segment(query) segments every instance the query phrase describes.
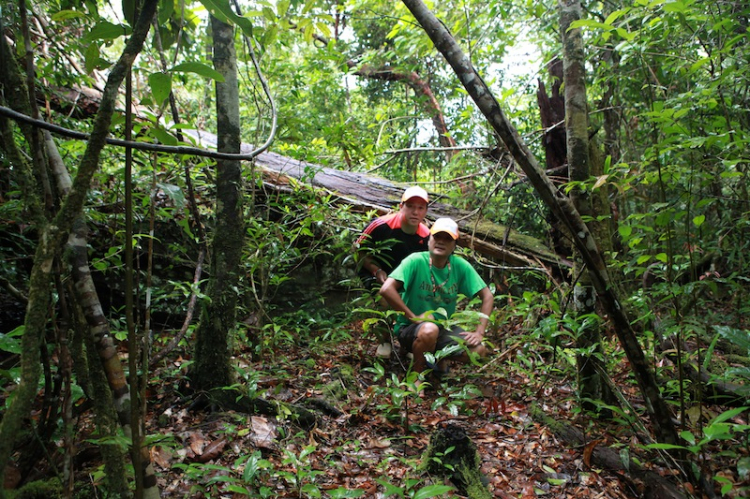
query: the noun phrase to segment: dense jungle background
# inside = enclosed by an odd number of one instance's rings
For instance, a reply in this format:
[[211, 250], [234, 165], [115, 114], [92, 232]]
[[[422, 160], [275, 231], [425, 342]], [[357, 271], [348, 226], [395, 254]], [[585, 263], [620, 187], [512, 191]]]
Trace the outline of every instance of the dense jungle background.
[[[750, 168], [750, 3], [738, 0], [515, 1], [237, 0], [19, 0], [0, 3], [0, 469], [5, 477], [0, 497], [209, 497], [314, 498], [747, 497], [750, 493], [750, 197], [748, 191]], [[379, 335], [394, 319], [361, 289], [351, 243], [373, 217], [397, 208], [402, 188], [418, 183], [431, 193], [428, 221], [449, 214], [463, 229], [458, 252], [478, 269], [496, 297], [487, 337], [490, 358], [453, 369], [420, 397], [407, 357], [375, 358]], [[457, 322], [477, 321], [477, 304], [467, 299]]]

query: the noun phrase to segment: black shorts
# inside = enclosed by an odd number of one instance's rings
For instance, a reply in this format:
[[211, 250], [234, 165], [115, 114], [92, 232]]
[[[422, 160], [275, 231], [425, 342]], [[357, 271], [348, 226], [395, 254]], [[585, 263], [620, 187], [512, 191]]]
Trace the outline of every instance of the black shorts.
[[[459, 343], [456, 339], [463, 339], [461, 334], [464, 330], [457, 326], [453, 326], [450, 330], [440, 325], [438, 338], [436, 344], [436, 351], [440, 350]], [[412, 351], [413, 343], [417, 336], [419, 330], [425, 322], [419, 322], [410, 324], [400, 329], [398, 338], [401, 346], [410, 352]], [[459, 353], [454, 355], [461, 355]]]

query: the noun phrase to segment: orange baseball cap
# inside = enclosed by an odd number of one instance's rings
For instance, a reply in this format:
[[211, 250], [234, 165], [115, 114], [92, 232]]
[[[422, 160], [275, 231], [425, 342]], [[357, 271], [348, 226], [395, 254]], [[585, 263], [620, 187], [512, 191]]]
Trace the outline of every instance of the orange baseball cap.
[[446, 232], [456, 241], [459, 237], [459, 232], [457, 224], [455, 221], [449, 218], [438, 218], [435, 222], [430, 229], [430, 234], [435, 234], [439, 232]]

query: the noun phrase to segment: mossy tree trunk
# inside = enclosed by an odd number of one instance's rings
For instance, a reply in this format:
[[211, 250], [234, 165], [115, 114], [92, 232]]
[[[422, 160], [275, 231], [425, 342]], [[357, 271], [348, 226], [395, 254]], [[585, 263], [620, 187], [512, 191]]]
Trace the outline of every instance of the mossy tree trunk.
[[[233, 381], [233, 374], [230, 362], [231, 335], [236, 325], [237, 288], [244, 235], [241, 163], [235, 160], [218, 160], [217, 165], [217, 179], [216, 222], [212, 240], [210, 274], [207, 296], [208, 300], [203, 303], [199, 326], [197, 330], [193, 369], [191, 379], [196, 389], [204, 390], [231, 385]], [[214, 54], [213, 59], [215, 69], [223, 75], [225, 82], [216, 82], [216, 97], [219, 152], [239, 153], [241, 144], [240, 135], [238, 82], [233, 27], [211, 16]]]
[[[579, 184], [571, 190], [571, 198], [579, 214], [592, 220], [589, 225], [598, 224], [592, 202], [593, 194], [587, 184], [592, 174], [588, 134], [589, 123], [585, 81], [585, 63], [583, 42], [580, 28], [571, 29], [571, 24], [581, 18], [581, 6], [577, 0], [559, 0], [560, 21], [563, 49], [563, 72], [565, 100], [565, 121], [568, 169], [571, 181]], [[597, 299], [590, 274], [584, 267], [580, 252], [576, 250], [574, 273], [579, 278], [574, 282], [573, 303], [580, 327], [576, 336], [579, 397], [583, 400], [603, 400], [609, 403], [613, 397], [604, 378], [606, 370], [601, 343], [601, 321], [586, 319], [595, 315]], [[594, 409], [593, 403], [585, 402], [584, 407]], [[592, 227], [592, 233], [596, 239], [597, 231]]]
[[[25, 200], [33, 207], [34, 221], [39, 237], [30, 279], [21, 358], [21, 379], [14, 393], [14, 397], [0, 424], [0, 470], [4, 470], [23, 422], [29, 415], [35, 397], [40, 375], [40, 345], [47, 326], [51, 292], [50, 284], [55, 261], [59, 256], [74, 222], [80, 215], [90, 187], [92, 178], [99, 166], [101, 153], [107, 137], [121, 83], [141, 50], [159, 0], [148, 0], [142, 6], [141, 13], [121, 56], [111, 70], [103, 94], [101, 104], [69, 195], [64, 198], [60, 209], [48, 224], [39, 210], [40, 204], [28, 190], [23, 191], [30, 196]], [[2, 119], [3, 146], [13, 167], [18, 170], [23, 185], [30, 168], [15, 144], [9, 123]], [[8, 76], [7, 65], [12, 62], [3, 56], [3, 76]], [[155, 498], [160, 494], [155, 487]], [[8, 52], [3, 47], [3, 55]]]

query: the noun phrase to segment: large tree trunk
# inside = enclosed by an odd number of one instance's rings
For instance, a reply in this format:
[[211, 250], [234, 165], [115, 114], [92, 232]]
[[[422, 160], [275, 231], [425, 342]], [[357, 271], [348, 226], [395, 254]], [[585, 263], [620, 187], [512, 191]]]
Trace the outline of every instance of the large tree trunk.
[[[583, 42], [580, 28], [570, 29], [572, 23], [581, 17], [580, 2], [561, 0], [559, 4], [560, 14], [560, 28], [563, 47], [565, 102], [565, 125], [567, 149], [567, 158], [570, 180], [574, 182], [587, 182], [591, 175], [588, 132], [588, 109], [585, 82], [585, 66]], [[576, 345], [580, 352], [577, 356], [578, 380], [578, 392], [581, 400], [603, 400], [610, 404], [612, 398], [609, 386], [602, 377], [606, 371], [601, 342], [601, 322], [578, 320], [581, 327], [576, 338]], [[581, 258], [577, 256], [574, 272], [578, 279], [574, 283], [573, 300], [576, 316], [581, 317], [595, 313], [596, 293], [592, 284], [590, 274], [581, 263]], [[596, 214], [593, 209], [590, 191], [585, 188], [575, 187], [571, 192], [571, 198], [580, 216], [595, 218]], [[583, 405], [590, 410], [595, 408], [590, 401]]]
[[555, 188], [535, 158], [505, 115], [488, 87], [445, 26], [434, 16], [421, 0], [402, 0], [452, 67], [467, 91], [524, 172], [542, 199], [557, 217], [563, 221], [573, 236], [575, 244], [589, 270], [602, 306], [609, 315], [628, 358], [637, 381], [643, 394], [659, 440], [666, 443], [677, 444], [679, 440], [669, 409], [661, 395], [653, 373], [649, 367], [629, 319], [611, 284], [604, 258], [591, 233], [569, 198]]
[[[141, 49], [159, 0], [147, 0], [144, 4], [137, 22], [121, 56], [111, 70], [94, 124], [93, 130], [82, 158], [70, 194], [65, 198], [60, 210], [49, 224], [44, 223], [43, 217], [36, 217], [39, 240], [30, 277], [28, 301], [21, 359], [21, 380], [15, 391], [13, 401], [0, 423], [0, 470], [4, 470], [23, 421], [28, 417], [35, 395], [40, 372], [40, 344], [46, 328], [48, 310], [50, 303], [50, 281], [54, 267], [53, 263], [60, 254], [75, 219], [80, 215], [94, 174], [98, 168], [101, 151], [105, 144], [116, 103], [119, 88], [125, 76]], [[25, 172], [29, 167], [15, 148], [7, 121], [3, 120], [2, 131], [11, 162], [15, 167]], [[152, 488], [146, 491], [147, 497], [159, 497], [155, 482]]]
[[[207, 293], [209, 299], [203, 306], [200, 322], [196, 335], [194, 366], [191, 378], [196, 389], [203, 390], [232, 385], [233, 373], [230, 363], [230, 335], [236, 325], [237, 285], [244, 237], [242, 177], [240, 160], [218, 160], [217, 165], [217, 187], [216, 224], [212, 241], [209, 285]], [[218, 152], [240, 153], [240, 134], [238, 83], [233, 27], [211, 16], [214, 50], [214, 66], [224, 77], [225, 81], [216, 83], [218, 138]]]

